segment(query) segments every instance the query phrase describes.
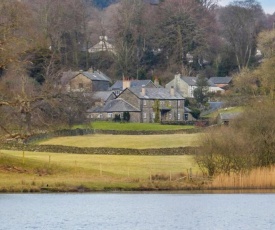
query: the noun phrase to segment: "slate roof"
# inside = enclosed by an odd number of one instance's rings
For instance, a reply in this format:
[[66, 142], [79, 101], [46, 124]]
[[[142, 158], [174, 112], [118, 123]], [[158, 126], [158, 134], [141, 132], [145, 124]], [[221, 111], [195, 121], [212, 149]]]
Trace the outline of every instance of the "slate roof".
[[101, 99], [103, 101], [107, 101], [112, 94], [114, 94], [114, 91], [98, 91], [94, 93], [93, 96], [94, 99]]
[[[135, 88], [145, 86], [150, 83], [154, 83], [150, 80], [130, 80], [130, 86], [131, 88]], [[110, 88], [112, 90], [118, 89], [123, 90], [123, 81], [121, 80], [119, 80], [115, 82]]]
[[142, 90], [142, 88], [129, 88], [129, 90], [135, 94], [138, 98], [143, 99], [152, 99], [171, 100], [183, 100], [184, 98], [179, 93], [175, 91], [174, 94], [174, 96], [170, 94], [170, 89], [162, 88], [145, 88], [144, 87], [145, 93], [144, 97], [141, 92]]
[[209, 80], [215, 84], [228, 84], [232, 81], [232, 77], [211, 77]]
[[[196, 86], [196, 83], [197, 77], [188, 77], [182, 76], [184, 77], [181, 77], [182, 80], [186, 82], [189, 86]], [[208, 80], [208, 85], [212, 87], [215, 87], [215, 85], [212, 81]]]
[[187, 107], [184, 107], [184, 111], [187, 113], [191, 113], [193, 111]]
[[113, 45], [106, 41], [101, 41], [95, 45], [87, 50], [91, 53], [103, 51], [109, 51], [115, 53], [114, 49], [115, 51], [115, 49]]
[[86, 72], [82, 72], [83, 75], [94, 81], [106, 81], [111, 82], [111, 79], [101, 72], [99, 71], [90, 72], [88, 71]]
[[62, 84], [67, 83], [75, 77], [79, 75], [80, 74], [82, 74], [88, 78], [93, 81], [106, 81], [111, 82], [111, 79], [101, 72], [99, 71], [69, 71], [67, 72], [63, 72], [61, 79], [61, 82]]
[[141, 111], [137, 108], [133, 106], [124, 100], [120, 98], [118, 98], [113, 100], [112, 100], [106, 103], [103, 107], [99, 107], [99, 106], [91, 108], [92, 109], [87, 110], [87, 112], [92, 113], [98, 113], [105, 112], [109, 113], [114, 112], [139, 112]]
[[209, 106], [210, 106], [210, 110], [216, 110], [222, 107], [224, 103], [225, 102], [208, 102]]
[[240, 115], [240, 112], [237, 112], [233, 113], [220, 113], [220, 119], [224, 121], [226, 121], [231, 120], [235, 118], [239, 115]]

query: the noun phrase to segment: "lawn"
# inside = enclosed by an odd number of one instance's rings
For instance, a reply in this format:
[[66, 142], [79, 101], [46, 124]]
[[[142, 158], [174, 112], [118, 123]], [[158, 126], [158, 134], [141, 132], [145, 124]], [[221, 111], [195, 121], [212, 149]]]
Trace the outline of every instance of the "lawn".
[[[95, 129], [102, 130], [112, 130], [131, 131], [135, 130], [140, 131], [153, 131], [172, 130], [181, 130], [190, 129], [194, 128], [194, 126], [188, 125], [162, 125], [158, 123], [127, 123], [113, 122], [101, 121], [97, 121], [92, 123], [87, 127], [91, 127]], [[83, 126], [76, 126], [73, 128], [83, 128]]]
[[80, 136], [75, 136], [59, 137], [43, 141], [38, 144], [45, 145], [59, 145], [79, 147], [99, 147], [122, 148], [144, 149], [153, 148], [170, 148], [190, 146], [198, 146], [199, 133], [193, 134], [178, 134], [156, 135], [110, 135], [100, 134]]

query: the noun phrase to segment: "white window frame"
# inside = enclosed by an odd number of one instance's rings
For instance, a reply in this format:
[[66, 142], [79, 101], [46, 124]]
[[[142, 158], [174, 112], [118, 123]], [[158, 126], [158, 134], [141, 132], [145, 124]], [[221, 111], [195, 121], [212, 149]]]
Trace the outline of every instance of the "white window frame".
[[112, 118], [113, 117], [113, 113], [108, 113], [107, 116], [108, 118]]
[[145, 112], [143, 112], [143, 119], [146, 119], [147, 117], [147, 113]]
[[182, 119], [181, 118], [181, 114], [179, 112], [178, 114], [178, 120]]

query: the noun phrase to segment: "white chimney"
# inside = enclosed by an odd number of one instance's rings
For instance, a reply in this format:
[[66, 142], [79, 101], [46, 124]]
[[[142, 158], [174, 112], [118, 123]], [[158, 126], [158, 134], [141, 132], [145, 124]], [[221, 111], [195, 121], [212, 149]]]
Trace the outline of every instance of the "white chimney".
[[141, 95], [144, 96], [146, 95], [146, 90], [144, 85], [143, 84], [141, 91]]
[[175, 90], [173, 86], [171, 86], [170, 90], [170, 94], [171, 96], [175, 96]]
[[130, 88], [130, 83], [131, 81], [129, 79], [125, 78], [123, 78], [123, 83], [122, 84], [123, 90], [127, 88]]

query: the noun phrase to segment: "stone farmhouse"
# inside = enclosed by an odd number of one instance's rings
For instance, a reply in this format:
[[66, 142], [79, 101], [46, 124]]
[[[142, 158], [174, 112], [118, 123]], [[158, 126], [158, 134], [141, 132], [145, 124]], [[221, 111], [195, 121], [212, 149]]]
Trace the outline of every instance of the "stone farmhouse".
[[[166, 84], [165, 88], [170, 88], [173, 86], [176, 91], [180, 93], [183, 97], [189, 98], [193, 98], [194, 97], [193, 93], [195, 88], [197, 87], [196, 83], [197, 77], [191, 77], [181, 76], [180, 74], [176, 74], [173, 80]], [[216, 86], [212, 81], [208, 80], [209, 90], [209, 92], [219, 93], [223, 93], [224, 91], [225, 90], [221, 88]]]
[[123, 99], [131, 103], [135, 107], [139, 108], [140, 112], [137, 117], [132, 118], [137, 122], [148, 123], [152, 123], [156, 121], [156, 116], [158, 116], [160, 122], [169, 121], [185, 121], [185, 116], [184, 103], [185, 99], [171, 87], [171, 89], [159, 88], [147, 88], [143, 87], [141, 88], [128, 88], [123, 91], [118, 97]]
[[61, 85], [66, 91], [71, 92], [90, 92], [103, 91], [107, 91], [111, 82], [111, 79], [101, 72], [99, 71], [94, 71], [91, 69], [87, 71], [79, 71], [75, 72], [73, 71], [64, 72], [61, 78]]
[[116, 99], [108, 102], [103, 106], [99, 107], [94, 107], [87, 111], [88, 117], [94, 119], [100, 119], [104, 120], [113, 119], [117, 113], [122, 118], [126, 112], [130, 114], [130, 122], [150, 123], [159, 122], [180, 122], [188, 120], [188, 116], [192, 116], [187, 112], [185, 110], [184, 103], [185, 99], [181, 95], [175, 91], [173, 87], [169, 90], [164, 88], [147, 88], [143, 87], [139, 88], [138, 87], [134, 88], [128, 88], [124, 89]]

